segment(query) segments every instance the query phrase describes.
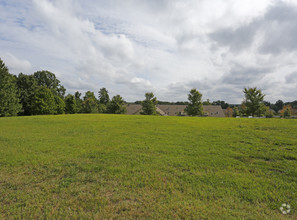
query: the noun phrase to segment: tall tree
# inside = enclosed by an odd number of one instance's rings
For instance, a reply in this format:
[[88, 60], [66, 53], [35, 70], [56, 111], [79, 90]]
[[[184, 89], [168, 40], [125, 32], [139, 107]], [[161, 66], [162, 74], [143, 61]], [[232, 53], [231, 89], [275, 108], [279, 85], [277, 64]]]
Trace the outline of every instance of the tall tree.
[[148, 93], [145, 93], [145, 100], [141, 102], [142, 107], [142, 111], [141, 114], [146, 115], [155, 115], [156, 113], [156, 106], [158, 102], [157, 103], [157, 99], [152, 92]]
[[70, 94], [68, 94], [65, 98], [65, 113], [68, 114], [74, 114], [78, 112], [76, 100], [74, 95]]
[[274, 109], [276, 113], [283, 109], [284, 105], [284, 102], [281, 100], [277, 100], [279, 101], [275, 101], [277, 102], [273, 105], [275, 106]]
[[34, 78], [36, 79], [39, 86], [43, 86], [50, 89], [55, 93], [53, 94], [63, 97], [65, 94], [66, 89], [61, 85], [59, 80], [56, 77], [54, 73], [48, 71], [42, 70], [44, 71], [38, 71], [34, 73]]
[[107, 105], [110, 100], [108, 92], [106, 88], [101, 88], [99, 92], [98, 91], [99, 98], [98, 96], [99, 100], [99, 103], [102, 104]]
[[202, 100], [201, 102], [202, 95], [198, 90], [194, 89], [192, 89], [188, 95], [188, 97], [189, 103], [185, 109], [185, 111], [188, 115], [193, 116], [201, 116], [203, 113], [203, 109]]
[[32, 100], [34, 96], [35, 91], [37, 90], [38, 86], [37, 82], [33, 75], [26, 75], [22, 73], [20, 73], [17, 78], [17, 85], [20, 96], [20, 103], [21, 101], [23, 111], [22, 112], [23, 115], [32, 115]]
[[55, 114], [57, 113], [55, 96], [54, 95], [50, 89], [43, 86], [40, 86], [35, 92], [33, 97], [32, 100], [32, 110], [31, 110], [33, 115], [42, 115]]
[[107, 89], [105, 88], [101, 88], [99, 92], [98, 93], [99, 97], [98, 95], [99, 101], [98, 110], [100, 113], [104, 113], [107, 112], [107, 106], [110, 101], [109, 95]]
[[18, 114], [21, 110], [21, 106], [17, 88], [16, 81], [16, 77], [10, 74], [8, 68], [6, 67], [4, 62], [0, 59], [0, 117], [7, 116], [13, 116]]
[[117, 95], [113, 97], [111, 101], [107, 104], [107, 112], [113, 114], [122, 114], [126, 113], [127, 110], [126, 109], [125, 102], [121, 96], [119, 95]]
[[242, 104], [244, 104], [246, 107], [246, 112], [245, 110], [246, 115], [251, 116], [260, 116], [264, 114], [265, 113], [264, 96], [265, 96], [259, 88], [258, 90], [255, 86], [254, 88], [244, 88], [243, 93], [244, 91], [245, 98]]
[[56, 95], [54, 96], [55, 102], [55, 108], [56, 106], [55, 110], [55, 114], [64, 114], [65, 112], [65, 103], [64, 101], [60, 96]]
[[81, 98], [81, 93], [77, 91], [76, 91], [74, 96], [75, 98], [76, 105], [77, 113], [81, 113], [82, 111], [82, 106], [83, 100]]
[[97, 100], [94, 94], [94, 92], [88, 91], [85, 94], [84, 99], [83, 97], [82, 108], [82, 112], [85, 113], [98, 113], [98, 109]]

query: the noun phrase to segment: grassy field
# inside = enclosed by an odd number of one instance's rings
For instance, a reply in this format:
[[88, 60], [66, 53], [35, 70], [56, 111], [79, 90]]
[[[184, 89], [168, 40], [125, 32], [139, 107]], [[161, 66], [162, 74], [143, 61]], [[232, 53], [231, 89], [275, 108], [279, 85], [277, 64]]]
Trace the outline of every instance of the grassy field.
[[[203, 118], [146, 116], [108, 115], [71, 115], [0, 118], [0, 218], [26, 219], [41, 218], [135, 218], [175, 218], [234, 219], [238, 218], [251, 219], [297, 219], [297, 120], [267, 119]], [[291, 204], [291, 213], [283, 216], [279, 209], [283, 203]]]

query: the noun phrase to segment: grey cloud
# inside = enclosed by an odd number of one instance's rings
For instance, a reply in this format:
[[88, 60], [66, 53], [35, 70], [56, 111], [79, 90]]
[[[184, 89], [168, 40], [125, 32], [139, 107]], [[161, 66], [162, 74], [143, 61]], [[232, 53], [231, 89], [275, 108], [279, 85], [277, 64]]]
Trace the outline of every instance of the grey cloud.
[[235, 52], [240, 51], [251, 45], [254, 39], [254, 37], [257, 31], [257, 26], [259, 25], [255, 22], [245, 26], [243, 26], [233, 30], [231, 29], [223, 29], [210, 34], [209, 36], [212, 40], [216, 41], [218, 45], [223, 46], [227, 46], [231, 49], [230, 50]]
[[262, 27], [264, 31], [264, 40], [263, 44], [259, 49], [260, 53], [277, 54], [286, 51], [295, 51], [297, 48], [297, 8], [296, 6], [283, 3], [279, 3], [268, 11], [265, 16], [263, 22]]
[[225, 75], [222, 80], [223, 83], [228, 84], [235, 85], [241, 87], [247, 85], [247, 86], [252, 85], [262, 79], [265, 75], [271, 71], [271, 69], [270, 68], [252, 67], [247, 67], [236, 64], [230, 71], [230, 72]]
[[286, 79], [286, 83], [290, 83], [289, 84], [293, 83], [297, 83], [297, 71], [293, 72], [291, 74], [287, 75], [285, 79]]
[[269, 8], [263, 17], [257, 18], [248, 24], [234, 29], [229, 28], [216, 31], [208, 35], [210, 39], [216, 43], [215, 45], [223, 47], [228, 46], [232, 52], [236, 53], [249, 48], [255, 42], [255, 38], [258, 33], [262, 34], [264, 37], [262, 44], [258, 48], [260, 53], [267, 54], [277, 54], [286, 51], [295, 51], [297, 48], [297, 8], [295, 5], [283, 2], [275, 4]]
[[191, 82], [187, 83], [187, 86], [191, 88], [195, 88], [199, 90], [200, 92], [200, 90], [203, 91], [210, 89], [212, 87], [208, 84], [210, 83], [209, 81], [205, 79], [206, 80], [201, 80], [189, 81]]

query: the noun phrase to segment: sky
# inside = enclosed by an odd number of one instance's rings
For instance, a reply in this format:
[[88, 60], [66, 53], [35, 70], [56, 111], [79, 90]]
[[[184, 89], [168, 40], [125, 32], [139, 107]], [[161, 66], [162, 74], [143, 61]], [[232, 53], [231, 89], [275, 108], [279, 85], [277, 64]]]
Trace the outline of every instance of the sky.
[[145, 92], [153, 92], [158, 99], [164, 101], [185, 101], [190, 90], [194, 87], [203, 94], [203, 100], [223, 100], [229, 103], [241, 103], [244, 97], [243, 87], [257, 87], [266, 95], [265, 100], [272, 102], [279, 100], [288, 101], [297, 100], [297, 0], [124, 0], [0, 0], [0, 57], [8, 67], [12, 74], [31, 74], [39, 70], [47, 70], [54, 73], [69, 93], [92, 91], [97, 95], [100, 88], [105, 87], [111, 96], [119, 94], [127, 101], [143, 100]]

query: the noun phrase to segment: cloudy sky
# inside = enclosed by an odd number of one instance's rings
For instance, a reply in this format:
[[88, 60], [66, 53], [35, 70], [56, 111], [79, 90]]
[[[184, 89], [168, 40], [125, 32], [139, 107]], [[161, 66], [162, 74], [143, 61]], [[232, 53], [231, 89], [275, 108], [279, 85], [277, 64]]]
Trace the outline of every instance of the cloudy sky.
[[89, 90], [97, 93], [101, 87], [106, 87], [111, 95], [121, 94], [126, 101], [143, 100], [145, 92], [153, 91], [159, 100], [178, 101], [186, 100], [190, 88], [197, 88], [203, 95], [204, 100], [224, 100], [230, 103], [240, 103], [243, 98], [242, 88], [258, 86], [266, 95], [266, 100], [273, 102], [277, 100], [292, 101], [297, 99], [297, 0], [156, 0], [0, 0], [0, 56], [13, 74], [23, 73], [31, 74], [38, 70], [48, 70], [54, 73], [66, 88], [68, 93], [73, 93], [78, 90], [82, 92]]

